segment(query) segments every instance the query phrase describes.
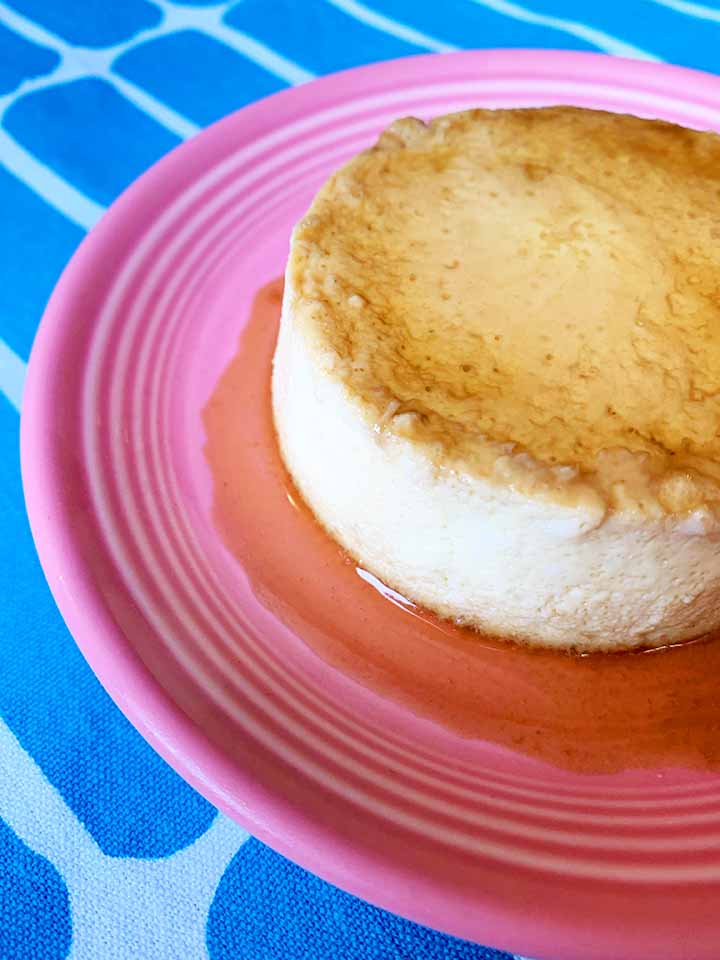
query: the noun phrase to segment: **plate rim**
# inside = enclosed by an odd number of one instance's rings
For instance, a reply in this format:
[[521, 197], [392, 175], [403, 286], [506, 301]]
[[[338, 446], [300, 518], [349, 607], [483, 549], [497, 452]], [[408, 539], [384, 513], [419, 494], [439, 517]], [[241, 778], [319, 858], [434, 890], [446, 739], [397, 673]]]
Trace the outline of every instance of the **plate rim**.
[[[53, 419], [57, 417], [57, 346], [69, 338], [67, 304], [76, 301], [104, 250], [112, 250], [116, 232], [124, 233], [141, 199], [149, 214], [162, 208], [162, 184], [168, 172], [181, 166], [201, 169], [199, 155], [244, 119], [263, 126], [265, 134], [303, 111], [318, 112], [343, 97], [385, 86], [388, 69], [400, 81], [434, 83], [489, 71], [565, 80], [611, 80], [620, 85], [630, 80], [657, 93], [691, 93], [694, 102], [720, 106], [720, 77], [683, 67], [577, 51], [512, 49], [508, 50], [471, 50], [440, 54], [427, 54], [370, 64], [326, 76], [263, 98], [217, 121], [164, 156], [121, 194], [81, 243], [60, 277], [40, 322], [30, 355], [21, 416], [21, 468], [25, 500], [34, 542], [53, 597], [77, 645], [107, 693], [131, 723], [172, 768], [208, 800], [247, 828], [254, 836], [325, 879], [377, 905], [408, 917], [409, 898], [388, 895], [376, 881], [386, 869], [382, 856], [359, 856], [348, 843], [308, 821], [286, 798], [275, 797], [253, 780], [251, 772], [239, 770], [176, 705], [131, 647], [85, 571], [84, 561], [73, 540], [74, 513], [63, 496], [63, 483], [54, 456]], [[572, 960], [577, 927], [570, 918], [565, 926], [532, 927], [495, 896], [487, 896], [493, 921], [484, 928], [512, 951]], [[439, 893], [433, 904], [413, 905], [411, 920], [463, 937], [452, 917], [468, 907]], [[242, 779], [245, 799], [241, 807], [222, 785]], [[681, 943], [659, 952], [657, 956], [677, 960], [686, 956]], [[695, 960], [710, 960], [714, 953], [695, 953]]]

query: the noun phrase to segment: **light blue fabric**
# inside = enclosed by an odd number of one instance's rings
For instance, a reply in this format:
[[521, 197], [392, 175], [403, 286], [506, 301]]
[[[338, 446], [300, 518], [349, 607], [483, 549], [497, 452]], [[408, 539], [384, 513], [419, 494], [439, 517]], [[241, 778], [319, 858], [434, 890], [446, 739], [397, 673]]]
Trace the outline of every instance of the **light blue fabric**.
[[183, 783], [150, 749], [112, 705], [76, 649], [50, 598], [31, 541], [23, 507], [18, 460], [18, 427], [24, 369], [41, 311], [56, 279], [85, 232], [120, 191], [167, 150], [208, 122], [248, 102], [321, 73], [389, 57], [457, 47], [560, 47], [653, 57], [712, 70], [720, 69], [720, 3], [647, 0], [580, 4], [571, 0], [304, 0], [253, 0], [224, 4], [157, 0], [6, 0], [0, 4], [0, 543], [0, 748], [0, 960], [125, 960], [280, 960], [334, 958], [341, 960], [481, 960], [504, 955], [424, 930], [342, 894], [253, 841]]

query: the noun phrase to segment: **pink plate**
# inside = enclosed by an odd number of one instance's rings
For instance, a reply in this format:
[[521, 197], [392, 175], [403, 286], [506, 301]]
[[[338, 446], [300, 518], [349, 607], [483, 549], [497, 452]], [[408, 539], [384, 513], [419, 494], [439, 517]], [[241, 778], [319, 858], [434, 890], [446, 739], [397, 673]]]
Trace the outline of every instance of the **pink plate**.
[[31, 358], [22, 428], [23, 475], [33, 533], [54, 598], [88, 661], [118, 706], [164, 758], [205, 796], [267, 843], [331, 882], [390, 910], [453, 934], [549, 960], [716, 960], [720, 936], [720, 777], [673, 769], [589, 777], [563, 772], [486, 743], [465, 740], [388, 702], [328, 667], [257, 601], [239, 564], [223, 547], [211, 517], [212, 496], [200, 412], [233, 351], [256, 289], [282, 272], [290, 230], [327, 174], [400, 114], [428, 116], [469, 107], [566, 103], [629, 112], [720, 131], [720, 79], [678, 68], [573, 52], [496, 51], [420, 57], [354, 70], [278, 94], [230, 116], [165, 157], [122, 196], [82, 245], [57, 286], [40, 328]]

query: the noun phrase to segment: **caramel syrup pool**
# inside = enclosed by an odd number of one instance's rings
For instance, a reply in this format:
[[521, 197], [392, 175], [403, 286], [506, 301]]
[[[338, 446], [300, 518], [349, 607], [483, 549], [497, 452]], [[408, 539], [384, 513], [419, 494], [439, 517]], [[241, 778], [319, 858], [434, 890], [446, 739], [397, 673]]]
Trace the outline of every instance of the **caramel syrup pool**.
[[720, 637], [647, 652], [577, 655], [527, 648], [444, 622], [417, 608], [405, 607], [382, 594], [319, 526], [293, 486], [277, 450], [270, 404], [270, 373], [280, 311], [282, 282], [278, 279], [258, 292], [237, 353], [221, 378], [205, 410], [206, 454], [214, 480], [214, 518], [223, 540], [243, 566], [261, 603], [290, 627], [327, 663], [387, 698], [466, 737], [489, 741], [561, 767], [585, 773], [607, 773], [630, 768], [686, 767], [720, 769]]

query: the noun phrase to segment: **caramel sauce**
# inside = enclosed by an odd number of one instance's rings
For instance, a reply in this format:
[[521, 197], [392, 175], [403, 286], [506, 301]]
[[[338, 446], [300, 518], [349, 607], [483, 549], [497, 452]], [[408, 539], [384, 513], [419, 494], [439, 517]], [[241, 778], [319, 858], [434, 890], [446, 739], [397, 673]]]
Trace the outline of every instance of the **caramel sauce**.
[[238, 351], [221, 378], [205, 410], [206, 455], [214, 480], [214, 518], [224, 542], [242, 564], [261, 603], [302, 638], [326, 662], [384, 697], [467, 738], [480, 738], [563, 768], [586, 773], [609, 773], [624, 769], [682, 767], [705, 770], [720, 768], [720, 636], [653, 651], [579, 656], [525, 647], [451, 624], [380, 592], [315, 521], [290, 480], [277, 450], [270, 403], [270, 373], [281, 303], [282, 281], [277, 280], [259, 291]]
[[356, 155], [324, 184], [294, 231], [288, 264], [295, 324], [333, 358], [333, 371], [371, 420], [432, 450], [434, 459], [492, 479], [499, 456], [513, 471], [513, 485], [552, 502], [606, 504], [613, 509], [632, 507], [653, 518], [703, 508], [720, 522], [720, 392], [720, 252], [716, 227], [720, 211], [720, 137], [663, 122], [560, 105], [542, 108], [464, 111], [424, 123], [408, 117], [392, 123], [373, 148]]

